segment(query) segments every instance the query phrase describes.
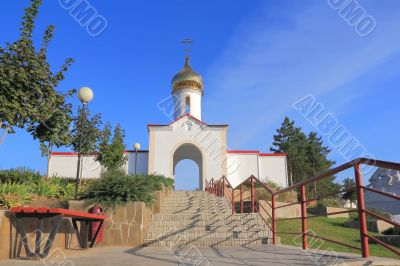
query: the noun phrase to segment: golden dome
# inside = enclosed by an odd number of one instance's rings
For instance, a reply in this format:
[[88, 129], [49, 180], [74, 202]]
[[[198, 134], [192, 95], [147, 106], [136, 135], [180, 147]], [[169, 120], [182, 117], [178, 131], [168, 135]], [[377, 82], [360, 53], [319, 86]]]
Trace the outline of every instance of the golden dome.
[[181, 71], [173, 77], [172, 82], [172, 86], [173, 92], [183, 88], [191, 88], [199, 90], [203, 93], [203, 82], [202, 77], [191, 68], [190, 63], [190, 57], [186, 56], [185, 64]]

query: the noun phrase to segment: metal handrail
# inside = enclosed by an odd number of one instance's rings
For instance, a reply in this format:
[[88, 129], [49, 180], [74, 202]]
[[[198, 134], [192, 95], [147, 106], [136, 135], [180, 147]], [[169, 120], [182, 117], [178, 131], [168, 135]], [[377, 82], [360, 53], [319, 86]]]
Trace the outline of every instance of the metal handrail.
[[328, 177], [348, 169], [353, 167], [358, 164], [365, 164], [367, 165], [380, 167], [389, 169], [398, 170], [400, 171], [400, 164], [397, 163], [378, 160], [376, 160], [365, 158], [359, 158], [346, 163], [341, 165], [337, 167], [331, 169], [321, 174], [307, 179], [292, 185], [292, 186], [283, 189], [275, 192], [272, 194], [276, 195], [299, 188], [302, 185], [306, 185], [314, 182], [326, 177]]
[[[298, 234], [302, 235], [303, 241], [303, 249], [308, 249], [308, 237], [317, 238], [356, 249], [361, 250], [364, 258], [369, 257], [369, 248], [368, 239], [372, 240], [400, 256], [400, 250], [389, 245], [367, 234], [366, 215], [371, 215], [392, 225], [396, 226], [400, 226], [400, 224], [370, 211], [365, 208], [364, 199], [364, 190], [386, 196], [399, 201], [400, 197], [386, 192], [380, 191], [367, 187], [363, 186], [362, 181], [361, 164], [396, 170], [400, 170], [400, 164], [392, 162], [363, 158], [359, 158], [329, 170], [319, 175], [306, 179], [291, 186], [274, 192], [266, 186], [259, 179], [252, 175], [247, 178], [234, 188], [225, 176], [216, 182], [214, 181], [209, 183], [213, 188], [222, 181], [226, 182], [232, 189], [231, 199], [233, 214], [235, 201], [234, 189], [240, 186], [240, 193], [241, 213], [243, 209], [242, 185], [249, 180], [251, 181], [251, 194], [252, 212], [255, 212], [254, 187], [254, 181], [256, 181], [266, 190], [271, 194], [271, 204], [267, 201], [272, 210], [272, 214], [267, 213], [264, 207], [261, 206], [264, 210], [272, 219], [272, 227], [268, 224], [266, 219], [261, 216], [263, 219], [272, 230], [273, 236], [273, 244], [277, 244], [276, 239], [277, 232], [276, 225], [276, 221], [301, 219], [302, 223], [302, 232]], [[361, 248], [356, 247], [330, 239], [315, 235], [309, 233], [307, 227], [307, 219], [321, 216], [323, 215], [314, 215], [307, 217], [307, 213], [306, 204], [311, 201], [315, 200], [319, 200], [325, 197], [346, 192], [340, 191], [317, 196], [311, 199], [307, 199], [306, 194], [305, 186], [348, 169], [354, 168], [354, 172], [356, 184], [357, 202], [357, 210], [353, 210], [334, 212], [325, 214], [322, 216], [354, 212], [358, 212], [358, 218], [360, 225], [360, 236]], [[276, 200], [277, 196], [283, 193], [300, 189], [301, 199], [299, 202], [291, 203], [280, 206], [276, 206]], [[297, 217], [276, 219], [276, 210], [296, 204], [300, 204], [301, 208], [301, 216]], [[297, 234], [297, 233], [278, 232], [281, 234]], [[261, 215], [258, 207], [258, 213]]]

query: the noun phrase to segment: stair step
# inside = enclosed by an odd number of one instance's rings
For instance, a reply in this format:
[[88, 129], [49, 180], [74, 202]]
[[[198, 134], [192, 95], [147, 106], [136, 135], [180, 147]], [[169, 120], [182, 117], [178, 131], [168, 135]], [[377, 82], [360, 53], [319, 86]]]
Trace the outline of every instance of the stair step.
[[265, 225], [257, 225], [245, 226], [241, 225], [235, 226], [229, 226], [225, 225], [227, 226], [151, 226], [149, 232], [156, 232], [160, 234], [160, 235], [164, 232], [169, 232], [173, 230], [179, 231], [192, 232], [222, 232], [243, 231], [258, 231], [265, 230], [269, 232], [268, 227]]
[[203, 239], [181, 240], [170, 240], [160, 241], [157, 239], [144, 239], [144, 246], [151, 247], [166, 247], [189, 246], [193, 246], [197, 247], [208, 246], [234, 246], [253, 245], [257, 245], [272, 244], [272, 238], [262, 238], [242, 239], [238, 239], [216, 238], [206, 238], [208, 239]]
[[230, 221], [220, 220], [212, 221], [208, 221], [202, 220], [204, 221], [188, 220], [173, 221], [169, 220], [163, 221], [157, 220], [159, 221], [152, 220], [151, 222], [151, 226], [188, 226], [192, 225], [201, 226], [224, 226], [229, 225], [227, 226], [249, 225], [247, 226], [256, 225], [262, 225], [266, 226], [263, 220], [259, 220], [237, 221]]
[[247, 231], [238, 232], [234, 231], [230, 232], [187, 232], [184, 230], [182, 231], [173, 231], [164, 233], [154, 232], [149, 232], [146, 234], [146, 238], [164, 240], [175, 239], [190, 240], [194, 239], [213, 238], [241, 239], [260, 238], [265, 237], [269, 237], [273, 236], [269, 232], [264, 230], [262, 231], [251, 231], [245, 232]]
[[152, 216], [153, 220], [185, 220], [190, 219], [201, 220], [222, 219], [236, 220], [255, 219], [260, 219], [260, 215], [258, 213], [244, 214], [212, 214], [204, 214], [204, 213], [188, 215], [189, 214], [180, 215], [182, 214], [165, 214], [157, 213]]

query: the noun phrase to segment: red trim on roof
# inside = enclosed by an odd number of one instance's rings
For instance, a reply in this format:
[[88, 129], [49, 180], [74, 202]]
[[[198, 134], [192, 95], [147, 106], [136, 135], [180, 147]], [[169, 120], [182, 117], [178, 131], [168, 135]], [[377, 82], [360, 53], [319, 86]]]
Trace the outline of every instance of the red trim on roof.
[[227, 153], [236, 154], [256, 154], [262, 157], [269, 156], [273, 157], [274, 156], [287, 156], [286, 154], [278, 153], [260, 153], [260, 151], [258, 150], [227, 150]]
[[[77, 156], [78, 154], [78, 152], [52, 152], [51, 155], [58, 156]], [[122, 152], [126, 153], [135, 152], [135, 150], [125, 150]], [[136, 152], [143, 153], [150, 152], [147, 150], [139, 150]], [[93, 153], [95, 154], [90, 154], [93, 156], [97, 155], [97, 153]]]
[[287, 154], [277, 153], [261, 153], [258, 155], [264, 157], [269, 156], [271, 157], [276, 156], [287, 156]]
[[230, 125], [223, 124], [219, 125], [209, 125], [202, 121], [196, 118], [189, 114], [185, 114], [185, 115], [179, 117], [169, 124], [150, 124], [146, 125], [149, 127], [164, 126], [169, 126], [173, 124], [183, 118], [186, 117], [190, 118], [199, 123], [206, 126], [222, 126], [226, 127]]
[[63, 156], [75, 156], [79, 154], [76, 152], [52, 152], [51, 155], [55, 155], [58, 156], [56, 155]]
[[231, 153], [244, 154], [259, 154], [260, 151], [258, 150], [228, 150], [227, 153]]

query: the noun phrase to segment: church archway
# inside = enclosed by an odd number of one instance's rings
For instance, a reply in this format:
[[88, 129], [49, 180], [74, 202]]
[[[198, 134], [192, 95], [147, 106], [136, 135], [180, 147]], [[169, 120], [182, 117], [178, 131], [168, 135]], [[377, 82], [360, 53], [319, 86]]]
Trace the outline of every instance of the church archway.
[[176, 168], [177, 164], [183, 160], [191, 160], [197, 164], [198, 168], [198, 187], [201, 191], [203, 188], [203, 161], [202, 154], [199, 148], [193, 144], [189, 143], [185, 143], [185, 144], [180, 145], [175, 151], [173, 155], [173, 175], [175, 179]]

